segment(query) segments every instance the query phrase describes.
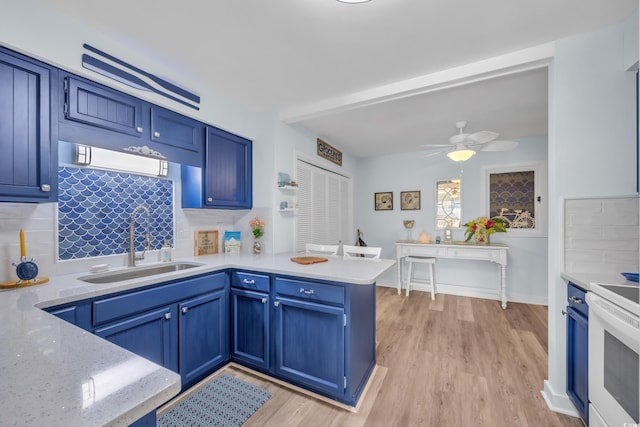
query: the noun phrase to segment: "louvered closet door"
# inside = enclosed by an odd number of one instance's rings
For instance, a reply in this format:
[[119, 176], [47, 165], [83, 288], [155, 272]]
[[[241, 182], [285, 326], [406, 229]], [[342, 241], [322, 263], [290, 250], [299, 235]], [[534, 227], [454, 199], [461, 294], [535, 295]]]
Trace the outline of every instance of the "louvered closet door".
[[304, 251], [306, 243], [329, 244], [338, 244], [342, 242], [350, 242], [355, 239], [351, 235], [352, 225], [352, 186], [350, 178], [313, 165], [302, 160], [298, 159], [297, 164], [297, 179], [299, 186], [297, 197], [298, 209], [296, 217], [296, 251]]

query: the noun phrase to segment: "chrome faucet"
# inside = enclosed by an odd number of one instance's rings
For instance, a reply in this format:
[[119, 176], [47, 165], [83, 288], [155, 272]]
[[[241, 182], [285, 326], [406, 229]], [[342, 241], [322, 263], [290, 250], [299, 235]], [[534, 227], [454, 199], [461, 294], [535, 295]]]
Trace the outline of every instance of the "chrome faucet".
[[[129, 251], [128, 257], [129, 263], [129, 267], [135, 267], [135, 262], [138, 260], [143, 260], [146, 251], [150, 246], [150, 212], [148, 208], [144, 205], [140, 205], [134, 209], [131, 217], [130, 226]], [[136, 215], [141, 209], [146, 213], [147, 225], [145, 239], [145, 244], [143, 252], [139, 255], [135, 254], [135, 231]]]

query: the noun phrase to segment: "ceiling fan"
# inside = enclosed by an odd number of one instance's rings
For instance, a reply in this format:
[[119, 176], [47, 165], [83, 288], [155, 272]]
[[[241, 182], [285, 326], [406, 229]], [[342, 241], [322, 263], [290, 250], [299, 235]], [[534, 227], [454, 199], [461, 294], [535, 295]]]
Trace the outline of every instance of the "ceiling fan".
[[[502, 140], [495, 140], [500, 134], [490, 131], [481, 131], [470, 134], [463, 131], [467, 124], [467, 121], [458, 121], [455, 125], [459, 133], [449, 138], [449, 144], [431, 145], [423, 145], [424, 147], [435, 148], [440, 148], [449, 147], [453, 149], [447, 153], [447, 157], [454, 161], [465, 161], [471, 158], [478, 150], [483, 151], [504, 151], [513, 150], [518, 145], [518, 141]], [[440, 150], [439, 152], [429, 154], [431, 155], [439, 154]]]

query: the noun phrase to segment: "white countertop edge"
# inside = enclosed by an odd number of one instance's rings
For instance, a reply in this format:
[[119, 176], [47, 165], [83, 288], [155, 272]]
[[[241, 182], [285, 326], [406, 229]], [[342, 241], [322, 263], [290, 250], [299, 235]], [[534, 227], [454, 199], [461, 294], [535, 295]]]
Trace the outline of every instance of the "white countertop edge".
[[603, 273], [577, 273], [573, 272], [571, 273], [561, 272], [561, 276], [564, 280], [569, 281], [579, 286], [588, 291], [590, 291], [593, 284], [631, 285], [638, 285], [634, 282], [630, 282], [623, 276], [619, 274]]

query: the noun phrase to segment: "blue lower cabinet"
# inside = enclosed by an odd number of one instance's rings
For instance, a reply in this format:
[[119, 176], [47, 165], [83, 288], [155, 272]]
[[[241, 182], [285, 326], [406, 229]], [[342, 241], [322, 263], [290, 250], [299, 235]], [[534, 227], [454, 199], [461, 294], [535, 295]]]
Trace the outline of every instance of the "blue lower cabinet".
[[267, 370], [271, 364], [269, 355], [270, 349], [270, 313], [269, 294], [242, 289], [231, 288], [231, 310], [232, 358], [242, 364]]
[[574, 404], [585, 424], [588, 425], [589, 420], [588, 413], [589, 398], [588, 393], [588, 308], [585, 298], [585, 290], [571, 283], [568, 286], [567, 327], [567, 343], [566, 354], [567, 362], [566, 366], [567, 370], [567, 393], [570, 399]]
[[344, 396], [346, 387], [345, 364], [345, 315], [344, 308], [314, 302], [285, 298], [276, 296], [275, 301], [275, 351], [276, 357], [275, 370], [276, 374], [317, 391], [326, 393], [333, 397], [340, 398]]
[[208, 374], [215, 368], [228, 360], [229, 356], [228, 313], [228, 307], [227, 288], [179, 303], [180, 318], [179, 327], [179, 371], [182, 377], [182, 383], [183, 389], [191, 385]]
[[177, 371], [175, 356], [172, 357], [172, 349], [177, 341], [177, 337], [173, 332], [172, 324], [175, 320], [175, 310], [170, 307], [165, 307], [144, 313], [95, 330], [95, 334], [115, 344], [166, 368]]

